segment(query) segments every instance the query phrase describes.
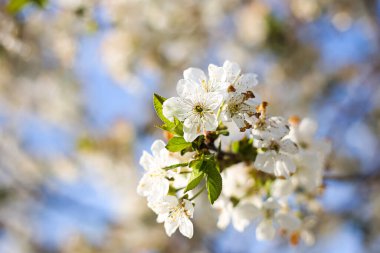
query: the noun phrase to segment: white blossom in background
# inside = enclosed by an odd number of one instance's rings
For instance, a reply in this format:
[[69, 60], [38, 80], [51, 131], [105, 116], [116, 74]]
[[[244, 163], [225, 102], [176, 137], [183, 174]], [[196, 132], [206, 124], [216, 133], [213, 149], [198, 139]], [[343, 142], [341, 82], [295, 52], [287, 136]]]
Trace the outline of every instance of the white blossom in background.
[[272, 198], [268, 198], [265, 202], [261, 203], [260, 208], [261, 213], [259, 219], [259, 223], [256, 229], [256, 238], [259, 240], [272, 240], [276, 233], [276, 229], [279, 228], [284, 229], [291, 232], [300, 228], [301, 222], [294, 214], [281, 210], [281, 206], [278, 201]]
[[269, 144], [266, 151], [258, 154], [257, 155], [254, 165], [256, 168], [267, 173], [271, 173], [278, 177], [284, 177], [289, 178], [290, 175], [296, 171], [296, 166], [290, 155], [296, 154], [298, 150], [296, 145], [288, 139], [283, 139], [278, 141], [272, 140]]
[[252, 221], [255, 218], [259, 215], [259, 209], [251, 203], [246, 203], [242, 202], [237, 204], [236, 206], [226, 197], [222, 196], [215, 202], [214, 207], [215, 209], [219, 210], [220, 214], [219, 215], [217, 224], [218, 228], [223, 229], [227, 228], [231, 221], [233, 226], [237, 231], [242, 232]]
[[158, 215], [157, 222], [164, 223], [165, 230], [168, 236], [171, 236], [179, 227], [179, 231], [185, 236], [192, 239], [193, 233], [193, 225], [190, 218], [193, 218], [194, 208], [192, 203], [188, 200], [184, 199], [182, 200], [178, 199], [174, 196], [166, 196], [158, 201], [149, 203], [149, 205], [154, 212]]
[[293, 141], [298, 144], [299, 152], [293, 157], [299, 171], [293, 179], [294, 183], [295, 184], [310, 192], [313, 191], [322, 184], [322, 179], [327, 155], [331, 152], [331, 146], [327, 141], [321, 140], [316, 140], [315, 135], [318, 127], [316, 122], [308, 117], [301, 120], [294, 117], [290, 119], [290, 129], [289, 138]]
[[239, 199], [245, 196], [247, 192], [254, 184], [254, 179], [250, 175], [253, 169], [251, 166], [248, 166], [244, 163], [238, 163], [228, 168], [222, 172], [223, 184], [224, 186], [222, 190], [222, 195], [229, 197], [234, 197]]
[[165, 142], [158, 140], [153, 143], [151, 147], [152, 155], [144, 151], [142, 156], [140, 159], [140, 164], [146, 171], [139, 183], [137, 190], [139, 194], [148, 198], [148, 201], [154, 201], [164, 196], [168, 193], [169, 189], [169, 182], [168, 178], [174, 177], [176, 173], [170, 170], [165, 170], [162, 168], [178, 163], [178, 160], [172, 157], [170, 153], [165, 147]]

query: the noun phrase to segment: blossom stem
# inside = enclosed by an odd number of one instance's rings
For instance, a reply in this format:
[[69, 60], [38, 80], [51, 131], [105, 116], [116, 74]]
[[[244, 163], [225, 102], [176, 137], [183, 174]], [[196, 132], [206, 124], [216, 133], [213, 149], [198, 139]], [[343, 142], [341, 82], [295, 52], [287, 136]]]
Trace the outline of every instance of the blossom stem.
[[161, 169], [165, 170], [169, 170], [175, 168], [181, 167], [185, 167], [189, 165], [189, 163], [180, 163], [178, 164], [171, 165], [163, 168]]
[[220, 115], [221, 113], [225, 102], [223, 101], [219, 108], [217, 112], [217, 119], [219, 122]]
[[204, 185], [194, 196], [189, 199], [191, 201], [195, 199], [197, 197], [206, 189], [206, 185]]

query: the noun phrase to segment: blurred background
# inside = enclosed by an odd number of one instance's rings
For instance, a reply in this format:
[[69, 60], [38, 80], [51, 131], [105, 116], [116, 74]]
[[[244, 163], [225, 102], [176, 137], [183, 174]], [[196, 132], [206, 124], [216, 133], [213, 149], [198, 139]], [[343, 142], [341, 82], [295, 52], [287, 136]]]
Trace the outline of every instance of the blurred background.
[[[341, 252], [347, 253], [380, 252], [380, 79], [380, 0], [197, 0], [193, 1], [133, 0], [0, 0], [0, 252], [4, 253], [193, 252]], [[176, 83], [182, 76], [183, 70], [189, 67], [207, 68], [209, 63], [220, 65], [227, 59], [239, 63], [244, 72], [256, 72], [259, 77], [258, 93], [270, 103], [270, 113], [274, 115], [312, 117], [319, 123], [318, 137], [331, 140], [334, 152], [329, 159], [327, 174], [332, 175], [325, 180], [325, 193], [320, 199], [324, 207], [315, 230], [316, 242], [314, 246], [291, 246], [280, 238], [272, 242], [256, 242], [253, 226], [241, 234], [232, 228], [222, 231], [215, 228], [217, 214], [207, 208], [195, 211], [195, 236], [191, 241], [177, 234], [168, 239], [162, 225], [156, 223], [154, 213], [146, 207], [145, 199], [136, 195], [136, 185], [143, 172], [137, 162], [143, 149], [148, 149], [155, 138], [164, 138], [154, 125], [159, 123], [152, 106], [152, 93], [157, 92], [166, 97], [174, 95]]]

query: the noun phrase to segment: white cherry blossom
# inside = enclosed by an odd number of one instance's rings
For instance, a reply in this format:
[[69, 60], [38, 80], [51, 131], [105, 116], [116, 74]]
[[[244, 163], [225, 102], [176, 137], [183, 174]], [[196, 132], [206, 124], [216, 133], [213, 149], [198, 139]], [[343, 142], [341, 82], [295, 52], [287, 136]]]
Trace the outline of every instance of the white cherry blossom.
[[168, 170], [161, 169], [163, 168], [178, 163], [179, 161], [171, 155], [169, 151], [165, 147], [165, 143], [160, 140], [156, 140], [151, 147], [152, 155], [144, 151], [142, 156], [140, 159], [140, 164], [146, 171], [138, 184], [137, 193], [148, 198], [148, 201], [154, 201], [164, 196], [168, 193], [169, 187], [169, 182], [168, 178], [175, 176], [175, 172]]
[[269, 145], [270, 141], [275, 140], [280, 140], [289, 133], [289, 127], [286, 123], [285, 118], [274, 116], [276, 117], [262, 118], [258, 118], [254, 116], [248, 119], [248, 121], [252, 126], [252, 136], [254, 139], [254, 145], [259, 148], [264, 147]]
[[184, 199], [179, 199], [174, 196], [166, 196], [156, 202], [149, 203], [149, 207], [158, 215], [157, 222], [164, 223], [165, 230], [168, 236], [171, 236], [179, 227], [179, 231], [185, 236], [192, 239], [193, 233], [193, 225], [190, 219], [193, 217], [194, 207], [190, 200]]
[[218, 125], [216, 111], [222, 102], [223, 96], [215, 92], [206, 92], [199, 86], [202, 79], [202, 74], [192, 68], [188, 74], [185, 70], [185, 76], [189, 79], [183, 79], [178, 82], [177, 86], [177, 90], [179, 97], [168, 98], [163, 105], [163, 115], [172, 121], [175, 117], [184, 122], [183, 127], [185, 141], [191, 142], [205, 131], [215, 131]]
[[294, 214], [280, 210], [281, 206], [278, 201], [272, 198], [270, 198], [261, 204], [260, 209], [261, 214], [259, 219], [259, 223], [256, 229], [256, 237], [258, 241], [267, 240], [272, 240], [275, 236], [276, 232], [276, 228], [280, 228], [290, 232], [295, 231], [301, 227], [301, 221]]
[[273, 140], [266, 145], [266, 152], [258, 153], [256, 159], [254, 163], [255, 168], [264, 172], [273, 174], [278, 177], [284, 177], [288, 178], [293, 173], [296, 171], [296, 166], [291, 157], [290, 154], [294, 154], [298, 151], [296, 144], [288, 139], [283, 139], [279, 141]]
[[219, 209], [220, 213], [218, 220], [217, 225], [220, 229], [224, 229], [232, 222], [234, 228], [239, 232], [243, 232], [245, 228], [249, 225], [252, 220], [256, 218], [259, 214], [259, 209], [251, 203], [243, 202], [238, 203], [235, 207], [229, 199], [222, 195], [214, 204], [214, 208]]
[[257, 79], [257, 75], [251, 73], [245, 74], [240, 74], [241, 70], [238, 64], [226, 61], [223, 66], [225, 80], [229, 85], [227, 90], [227, 94], [224, 108], [222, 114], [222, 118], [224, 122], [233, 121], [237, 125], [239, 129], [243, 132], [250, 127], [249, 123], [246, 121], [246, 117], [250, 117], [256, 112], [256, 108], [259, 104], [259, 101], [256, 97], [254, 93], [254, 88], [258, 83]]

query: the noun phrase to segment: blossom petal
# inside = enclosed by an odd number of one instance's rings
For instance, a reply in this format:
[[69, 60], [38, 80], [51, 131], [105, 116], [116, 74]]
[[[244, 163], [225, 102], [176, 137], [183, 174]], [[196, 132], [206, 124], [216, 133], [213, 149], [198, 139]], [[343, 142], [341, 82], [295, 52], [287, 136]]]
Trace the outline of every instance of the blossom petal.
[[287, 155], [283, 154], [278, 154], [275, 159], [276, 160], [275, 165], [274, 172], [275, 176], [283, 176], [287, 178], [291, 175], [290, 174], [295, 172], [296, 168], [295, 164], [294, 163]]
[[188, 97], [193, 95], [196, 92], [200, 92], [200, 88], [201, 88], [199, 84], [196, 84], [192, 82], [189, 80], [184, 79], [180, 79], [177, 84], [176, 89], [178, 95], [183, 98], [188, 98]]
[[163, 150], [167, 150], [165, 148], [166, 144], [161, 140], [157, 140], [155, 141], [154, 141], [151, 147], [151, 150], [154, 157], [159, 157], [161, 155], [161, 151]]
[[230, 223], [231, 215], [230, 210], [226, 208], [223, 208], [218, 218], [217, 225], [217, 227], [221, 229], [225, 229], [229, 224]]
[[275, 168], [275, 163], [273, 157], [270, 153], [271, 152], [266, 152], [264, 153], [258, 154], [254, 163], [254, 166], [258, 169], [265, 172], [269, 173], [273, 173]]
[[155, 164], [154, 163], [154, 159], [150, 154], [145, 151], [143, 151], [143, 153], [139, 161], [139, 164], [146, 170], [150, 170], [148, 169], [154, 168]]
[[180, 219], [179, 228], [180, 232], [185, 236], [189, 238], [192, 238], [193, 236], [193, 225], [189, 218], [182, 218]]
[[262, 220], [256, 229], [256, 236], [257, 240], [261, 241], [264, 240], [272, 240], [275, 236], [275, 227], [274, 229], [272, 220], [266, 219]]
[[296, 154], [298, 152], [298, 148], [296, 144], [292, 141], [289, 139], [284, 139], [279, 142], [280, 146], [281, 152], [283, 152], [291, 154]]
[[217, 109], [221, 104], [223, 100], [223, 96], [217, 93], [213, 92], [209, 92], [209, 93], [204, 94], [204, 98], [203, 99], [206, 104], [206, 106], [209, 110], [213, 110], [213, 111]]
[[170, 219], [172, 218], [167, 218], [165, 221], [164, 225], [166, 233], [169, 237], [176, 231], [180, 224], [179, 224], [178, 220]]
[[301, 223], [300, 219], [296, 217], [296, 216], [289, 213], [281, 212], [279, 213], [277, 213], [275, 217], [276, 222], [278, 223], [280, 227], [287, 230], [288, 231], [294, 231], [299, 229], [301, 225]]
[[204, 119], [204, 129], [207, 131], [215, 131], [218, 126], [218, 122], [215, 114], [205, 113], [204, 116], [203, 121]]
[[195, 85], [201, 85], [203, 81], [204, 82], [207, 82], [207, 78], [205, 74], [201, 69], [197, 68], [189, 68], [185, 70], [183, 74], [184, 75], [184, 79], [188, 80], [194, 84]]
[[163, 104], [163, 115], [171, 121], [173, 121], [175, 116], [176, 117], [182, 121], [188, 116], [188, 113], [192, 110], [191, 103], [188, 101], [179, 97], [174, 97], [167, 99]]
[[318, 127], [317, 123], [313, 120], [309, 118], [305, 118], [300, 122], [299, 127], [299, 132], [302, 137], [300, 138], [304, 139], [301, 141], [311, 142], [316, 132]]
[[184, 134], [184, 138], [187, 142], [191, 142], [195, 140], [198, 136], [202, 134], [203, 130], [203, 126], [201, 120], [194, 116], [190, 116], [185, 120], [183, 128]]
[[232, 217], [233, 223], [233, 224], [236, 230], [240, 232], [243, 232], [245, 228], [249, 225], [250, 221], [258, 217], [260, 213], [258, 209], [254, 205], [248, 204], [240, 204], [234, 209]]
[[194, 207], [191, 201], [185, 199], [184, 201], [183, 199], [185, 209], [186, 209], [190, 217], [192, 217], [194, 212]]
[[250, 74], [245, 74], [240, 77], [239, 78], [234, 86], [237, 92], [241, 92], [252, 91], [253, 89], [257, 84], [258, 83], [256, 74], [248, 73]]
[[276, 179], [272, 185], [271, 189], [272, 195], [273, 197], [277, 197], [278, 198], [288, 196], [293, 192], [294, 188], [294, 186], [291, 180]]
[[209, 76], [209, 81], [207, 84], [207, 92], [213, 92], [222, 93], [226, 92], [229, 85], [229, 83], [224, 81], [224, 72], [223, 68], [212, 64], [210, 64], [208, 68]]
[[231, 84], [237, 79], [240, 74], [241, 70], [239, 65], [236, 63], [228, 61], [225, 61], [223, 65], [223, 68], [225, 72], [225, 80]]

